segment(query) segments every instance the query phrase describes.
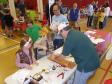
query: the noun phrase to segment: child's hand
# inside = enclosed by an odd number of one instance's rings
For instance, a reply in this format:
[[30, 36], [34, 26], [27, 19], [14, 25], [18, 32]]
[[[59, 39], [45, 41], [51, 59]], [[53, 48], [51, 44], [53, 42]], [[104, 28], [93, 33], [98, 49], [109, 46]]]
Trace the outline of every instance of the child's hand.
[[32, 66], [31, 65], [27, 65], [26, 68], [30, 70], [32, 69]]
[[33, 65], [38, 65], [38, 63], [39, 62], [35, 61], [34, 60]]

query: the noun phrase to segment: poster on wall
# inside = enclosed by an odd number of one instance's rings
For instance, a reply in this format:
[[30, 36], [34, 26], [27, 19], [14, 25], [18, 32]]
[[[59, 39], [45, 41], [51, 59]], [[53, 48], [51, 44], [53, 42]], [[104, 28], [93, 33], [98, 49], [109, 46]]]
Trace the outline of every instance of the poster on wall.
[[[49, 10], [51, 6], [55, 1], [56, 0], [49, 0]], [[50, 22], [51, 24], [51, 18], [50, 9], [49, 12]]]

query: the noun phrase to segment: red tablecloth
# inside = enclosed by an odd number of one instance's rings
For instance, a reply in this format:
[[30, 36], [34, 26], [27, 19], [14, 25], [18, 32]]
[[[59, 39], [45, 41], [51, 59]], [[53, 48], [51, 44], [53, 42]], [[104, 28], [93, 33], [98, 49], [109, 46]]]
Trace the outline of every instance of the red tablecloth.
[[95, 33], [94, 34], [92, 33], [88, 34], [91, 36], [97, 38], [101, 38], [105, 40], [105, 41], [97, 44], [96, 47], [97, 50], [99, 55], [102, 55], [105, 50], [106, 50], [108, 46], [111, 42], [112, 37], [110, 33], [108, 32], [106, 32], [102, 30], [87, 30], [90, 31], [94, 31]]
[[112, 79], [109, 79], [105, 81], [104, 84], [112, 84]]

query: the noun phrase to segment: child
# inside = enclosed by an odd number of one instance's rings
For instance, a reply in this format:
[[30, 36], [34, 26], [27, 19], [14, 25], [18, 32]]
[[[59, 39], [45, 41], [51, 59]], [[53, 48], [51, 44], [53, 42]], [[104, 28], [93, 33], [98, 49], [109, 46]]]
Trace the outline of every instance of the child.
[[47, 41], [46, 39], [47, 45], [47, 52], [50, 53], [54, 50], [53, 42], [54, 34], [53, 32], [49, 32], [47, 35]]
[[41, 36], [42, 37], [38, 39], [34, 44], [34, 48], [37, 48], [45, 51], [46, 52], [46, 56], [52, 49], [53, 51], [53, 34], [50, 32], [52, 31], [50, 31], [45, 27], [44, 26], [40, 32]]
[[6, 27], [5, 30], [6, 28], [6, 33], [9, 38], [13, 37], [13, 18], [10, 13], [10, 10], [7, 10], [5, 15], [4, 18]]
[[33, 57], [31, 49], [32, 45], [32, 43], [31, 39], [28, 39], [28, 37], [26, 37], [22, 39], [20, 43], [20, 49], [17, 51], [16, 56], [16, 63], [17, 67], [22, 68], [32, 69], [32, 66], [30, 65], [35, 64], [36, 64], [36, 59]]
[[98, 17], [99, 25], [99, 29], [103, 29], [103, 22], [105, 17], [104, 8], [101, 8], [99, 11]]

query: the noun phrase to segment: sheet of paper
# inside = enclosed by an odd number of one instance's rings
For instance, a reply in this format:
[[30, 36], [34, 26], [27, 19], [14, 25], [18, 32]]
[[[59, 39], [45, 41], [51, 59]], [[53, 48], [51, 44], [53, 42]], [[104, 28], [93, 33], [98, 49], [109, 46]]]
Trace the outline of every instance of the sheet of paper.
[[87, 31], [84, 33], [91, 34], [89, 33], [94, 34], [97, 32], [93, 31]]
[[98, 39], [94, 39], [99, 43], [106, 41], [105, 40], [101, 38], [96, 38]]
[[96, 44], [106, 41], [104, 39], [100, 38], [94, 39], [96, 38], [90, 38], [91, 41], [95, 44]]
[[23, 83], [25, 79], [30, 72], [30, 70], [24, 69], [22, 70], [20, 70], [13, 74], [12, 77], [13, 80], [17, 80], [18, 82], [21, 81]]

